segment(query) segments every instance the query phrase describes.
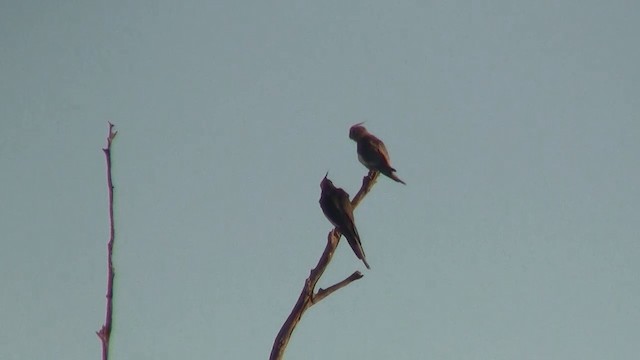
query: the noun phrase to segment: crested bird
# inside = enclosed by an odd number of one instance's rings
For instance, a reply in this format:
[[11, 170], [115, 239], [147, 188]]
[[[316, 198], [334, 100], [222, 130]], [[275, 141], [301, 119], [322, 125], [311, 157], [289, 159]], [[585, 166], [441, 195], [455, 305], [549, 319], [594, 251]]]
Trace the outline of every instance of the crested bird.
[[384, 143], [378, 138], [372, 134], [360, 123], [351, 126], [349, 133], [349, 137], [357, 143], [357, 152], [359, 161], [370, 170], [377, 171], [399, 183], [406, 185], [407, 184], [395, 174], [396, 169], [391, 166], [389, 155]]
[[362, 260], [366, 267], [370, 269], [365, 256], [357, 229], [354, 222], [353, 208], [350, 201], [348, 193], [341, 188], [336, 188], [331, 181], [327, 178], [328, 172], [321, 182], [321, 196], [319, 200], [320, 207], [327, 218], [340, 232], [347, 240], [353, 251], [358, 258]]

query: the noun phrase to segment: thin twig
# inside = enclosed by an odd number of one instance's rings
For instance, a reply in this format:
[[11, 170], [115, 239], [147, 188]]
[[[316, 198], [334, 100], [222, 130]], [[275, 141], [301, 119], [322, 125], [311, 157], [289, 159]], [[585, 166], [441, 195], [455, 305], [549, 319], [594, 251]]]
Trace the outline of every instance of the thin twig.
[[[363, 277], [361, 273], [357, 271], [343, 281], [329, 287], [325, 290], [321, 289], [314, 295], [314, 290], [320, 278], [324, 272], [332, 258], [340, 239], [341, 234], [337, 229], [333, 229], [328, 235], [327, 240], [327, 244], [315, 268], [311, 270], [309, 277], [305, 281], [305, 283], [297, 301], [288, 317], [282, 326], [275, 339], [270, 356], [270, 360], [280, 360], [289, 341], [293, 331], [304, 313], [309, 307], [322, 300], [337, 290]], [[368, 175], [363, 178], [362, 186], [358, 192], [350, 201], [354, 210], [371, 189], [375, 183], [379, 173], [371, 170]]]
[[102, 360], [108, 360], [109, 343], [112, 327], [113, 299], [113, 285], [115, 274], [112, 258], [115, 236], [114, 211], [113, 206], [113, 192], [114, 188], [112, 180], [111, 161], [111, 145], [117, 133], [113, 131], [114, 125], [109, 122], [109, 134], [107, 138], [107, 147], [103, 149], [106, 159], [109, 209], [110, 229], [110, 236], [107, 245], [107, 265], [108, 277], [107, 275], [106, 310], [105, 323], [96, 333], [101, 341], [102, 349]]

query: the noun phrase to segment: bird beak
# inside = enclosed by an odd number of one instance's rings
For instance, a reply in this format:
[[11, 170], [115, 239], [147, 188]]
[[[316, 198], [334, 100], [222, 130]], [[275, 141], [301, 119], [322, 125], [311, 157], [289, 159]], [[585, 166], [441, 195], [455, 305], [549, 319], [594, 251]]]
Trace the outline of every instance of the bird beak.
[[367, 121], [363, 121], [363, 122], [358, 123], [352, 126], [353, 127], [360, 126], [366, 122]]
[[325, 175], [324, 179], [327, 179], [328, 174], [328, 170]]

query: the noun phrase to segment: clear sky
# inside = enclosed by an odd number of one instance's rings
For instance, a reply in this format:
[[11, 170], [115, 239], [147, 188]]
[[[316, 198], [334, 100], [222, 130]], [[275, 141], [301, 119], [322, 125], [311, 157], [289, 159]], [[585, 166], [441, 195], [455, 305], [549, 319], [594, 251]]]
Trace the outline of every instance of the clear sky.
[[308, 310], [295, 332], [286, 353], [288, 359], [633, 359], [640, 353], [640, 66], [640, 3], [636, 1], [272, 1], [25, 1], [0, 3], [0, 287], [0, 359], [99, 359], [101, 350], [95, 333], [104, 321], [108, 225], [104, 157], [108, 120], [120, 130], [113, 149], [117, 231], [115, 307], [112, 359], [267, 359], [275, 336], [292, 307], [307, 276], [323, 250], [330, 225], [318, 207], [319, 183], [327, 170], [334, 183], [354, 195], [366, 170], [357, 160], [354, 143], [347, 138], [350, 125], [361, 121], [387, 144], [394, 165], [407, 187], [382, 177], [356, 212], [356, 220], [371, 269], [367, 272], [343, 240], [320, 286], [328, 286], [360, 269], [366, 276]]

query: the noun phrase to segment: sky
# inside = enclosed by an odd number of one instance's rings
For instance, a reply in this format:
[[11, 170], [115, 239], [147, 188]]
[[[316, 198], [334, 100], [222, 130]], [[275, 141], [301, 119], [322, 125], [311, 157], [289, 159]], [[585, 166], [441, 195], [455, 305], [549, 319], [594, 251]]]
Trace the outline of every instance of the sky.
[[365, 276], [309, 309], [297, 327], [285, 353], [286, 359], [633, 359], [640, 351], [640, 186], [640, 91], [639, 2], [630, 1], [327, 1], [319, 2], [277, 1], [0, 1], [0, 226], [2, 230], [0, 258], [0, 359], [100, 359], [100, 344], [95, 334], [104, 322], [108, 215], [104, 153], [109, 120], [119, 132], [112, 148], [116, 231], [116, 276], [111, 359], [268, 359], [274, 338], [295, 303], [304, 282], [323, 251], [331, 226], [319, 208], [320, 182], [327, 171], [334, 183], [354, 195], [367, 171], [357, 160], [355, 143], [348, 138], [349, 126], [360, 122], [384, 141], [406, 187], [382, 177], [355, 212], [356, 222], [371, 269], [367, 271], [343, 240], [319, 285], [326, 288], [359, 269]]

